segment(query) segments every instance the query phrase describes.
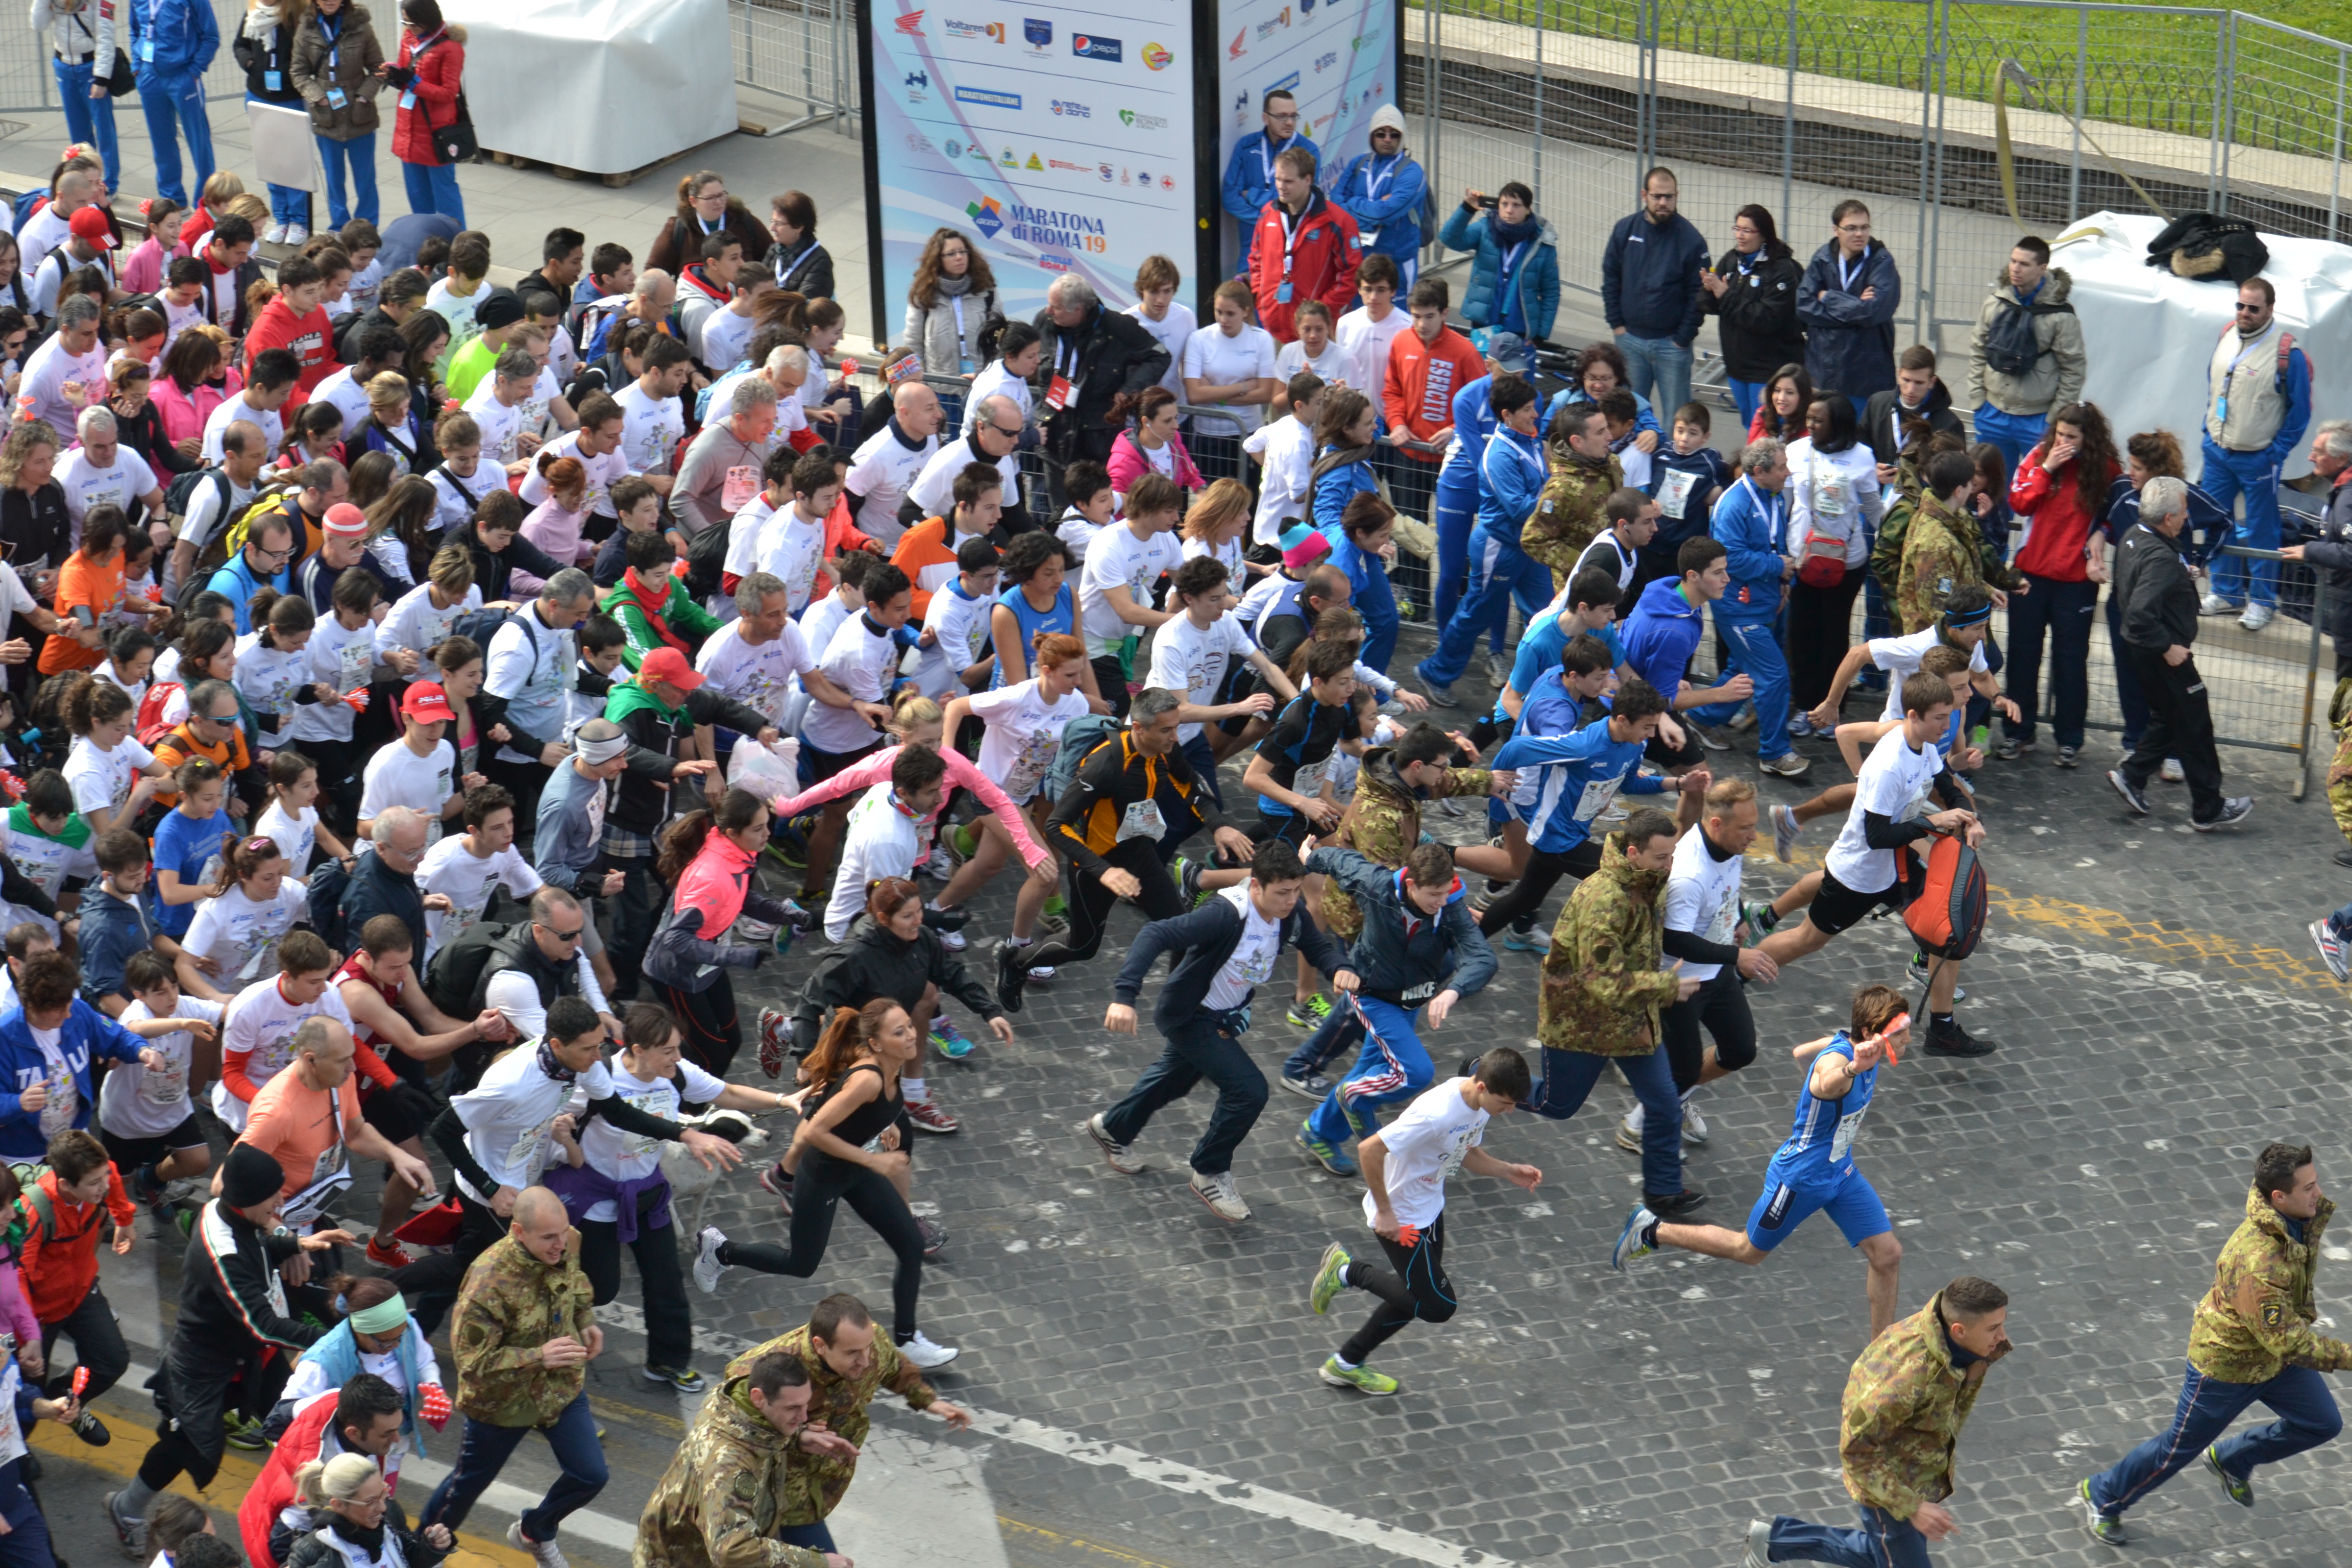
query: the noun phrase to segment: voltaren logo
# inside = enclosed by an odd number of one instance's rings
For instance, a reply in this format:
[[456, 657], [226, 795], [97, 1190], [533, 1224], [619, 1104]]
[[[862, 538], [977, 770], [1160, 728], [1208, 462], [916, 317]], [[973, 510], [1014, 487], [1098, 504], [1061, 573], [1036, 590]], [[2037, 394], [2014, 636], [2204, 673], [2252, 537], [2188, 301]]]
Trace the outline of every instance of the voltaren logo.
[[900, 15], [896, 20], [895, 29], [898, 34], [904, 36], [922, 36], [921, 23], [925, 13], [922, 9]]

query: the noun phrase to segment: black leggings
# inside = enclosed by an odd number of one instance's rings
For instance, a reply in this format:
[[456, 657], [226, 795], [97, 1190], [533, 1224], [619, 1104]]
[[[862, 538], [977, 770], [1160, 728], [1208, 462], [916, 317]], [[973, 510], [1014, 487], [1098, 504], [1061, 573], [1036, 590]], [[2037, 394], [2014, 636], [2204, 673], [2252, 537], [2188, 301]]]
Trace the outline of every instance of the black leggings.
[[683, 1058], [716, 1077], [724, 1077], [742, 1043], [740, 1023], [729, 973], [722, 966], [706, 988], [697, 992], [658, 982], [651, 982], [658, 1000], [671, 1011], [681, 1027]]
[[1735, 965], [1725, 965], [1687, 1000], [1671, 1005], [1662, 1011], [1661, 1030], [1677, 1094], [1686, 1092], [1696, 1085], [1704, 1065], [1705, 1047], [1700, 1037], [1702, 1024], [1715, 1043], [1718, 1065], [1733, 1072], [1752, 1064], [1757, 1053], [1757, 1032], [1743, 986]]
[[[1058, 965], [1094, 958], [1102, 945], [1110, 910], [1118, 899], [1092, 874], [1073, 862], [1067, 867], [1069, 931], [1064, 939], [1040, 943], [1027, 958], [1032, 966]], [[1112, 867], [1131, 872], [1141, 886], [1136, 900], [1147, 922], [1184, 913], [1183, 900], [1153, 840], [1138, 837], [1118, 843], [1104, 858]]]
[[843, 1161], [816, 1149], [803, 1154], [793, 1182], [789, 1248], [764, 1243], [729, 1242], [718, 1254], [720, 1264], [803, 1279], [812, 1278], [824, 1260], [838, 1203], [845, 1201], [891, 1248], [898, 1259], [892, 1285], [894, 1341], [903, 1344], [914, 1335], [923, 1258], [921, 1232], [906, 1202], [888, 1179], [863, 1165]]
[[1444, 1216], [1441, 1213], [1418, 1237], [1414, 1247], [1380, 1237], [1394, 1273], [1363, 1260], [1351, 1261], [1346, 1272], [1346, 1283], [1378, 1296], [1382, 1303], [1340, 1350], [1339, 1357], [1352, 1365], [1361, 1365], [1381, 1344], [1411, 1321], [1444, 1322], [1454, 1315], [1457, 1306], [1454, 1288], [1442, 1265]]
[[1478, 921], [1482, 934], [1492, 936], [1509, 924], [1522, 931], [1532, 929], [1544, 900], [1563, 876], [1571, 874], [1580, 879], [1595, 873], [1600, 868], [1601, 845], [1598, 839], [1589, 838], [1564, 853], [1532, 851], [1525, 870], [1506, 893], [1495, 900]]
[[[691, 1365], [691, 1319], [679, 1253], [679, 1231], [674, 1220], [656, 1228], [640, 1223], [635, 1240], [627, 1246], [637, 1262], [646, 1328], [646, 1365], [675, 1369]], [[580, 1264], [592, 1287], [593, 1305], [602, 1307], [614, 1300], [620, 1289], [622, 1249], [617, 1221], [575, 1221], [581, 1237]], [[656, 1190], [639, 1194], [641, 1214], [661, 1201]]]

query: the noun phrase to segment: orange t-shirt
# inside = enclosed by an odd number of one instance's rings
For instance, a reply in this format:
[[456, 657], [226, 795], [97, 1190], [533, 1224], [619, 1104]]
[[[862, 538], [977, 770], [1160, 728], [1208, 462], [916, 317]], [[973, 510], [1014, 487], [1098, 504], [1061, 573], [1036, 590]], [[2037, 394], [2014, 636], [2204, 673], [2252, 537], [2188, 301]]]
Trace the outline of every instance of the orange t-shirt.
[[[124, 563], [120, 551], [115, 552], [110, 564], [95, 566], [81, 551], [70, 554], [60, 570], [55, 595], [55, 611], [61, 621], [72, 622], [74, 606], [89, 607], [95, 624], [120, 603], [124, 581]], [[68, 635], [52, 635], [44, 642], [37, 667], [43, 675], [95, 668], [107, 657], [103, 649], [83, 647]]]
[[331, 1092], [313, 1089], [303, 1081], [299, 1060], [272, 1077], [251, 1101], [247, 1125], [240, 1140], [277, 1158], [285, 1174], [284, 1195], [289, 1196], [342, 1168], [348, 1162], [348, 1132], [360, 1122], [355, 1079], [348, 1079]]

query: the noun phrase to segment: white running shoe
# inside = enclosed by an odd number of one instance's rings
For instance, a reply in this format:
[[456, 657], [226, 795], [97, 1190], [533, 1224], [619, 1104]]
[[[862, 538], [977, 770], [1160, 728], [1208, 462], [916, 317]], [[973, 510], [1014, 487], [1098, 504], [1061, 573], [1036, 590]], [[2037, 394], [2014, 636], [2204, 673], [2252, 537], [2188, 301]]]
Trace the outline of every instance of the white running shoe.
[[2249, 605], [2238, 621], [2242, 628], [2251, 632], [2263, 630], [2274, 619], [2276, 612], [2273, 605], [2257, 603]]
[[919, 1369], [928, 1371], [948, 1364], [960, 1355], [960, 1349], [940, 1346], [919, 1331], [908, 1342], [897, 1347], [900, 1356]]
[[311, 233], [306, 226], [299, 224], [289, 224], [285, 227], [284, 243], [298, 247], [307, 242]]
[[1643, 1107], [1637, 1102], [1622, 1118], [1615, 1138], [1620, 1147], [1637, 1153], [1642, 1152], [1645, 1119]]
[[1793, 848], [1803, 830], [1802, 824], [1797, 819], [1793, 806], [1775, 803], [1770, 808], [1770, 818], [1773, 831], [1775, 857], [1782, 863], [1790, 862]]
[[1708, 1142], [1708, 1125], [1685, 1095], [1682, 1100], [1682, 1136], [1685, 1144], [1703, 1145]]
[[533, 1559], [540, 1568], [569, 1568], [568, 1561], [553, 1541], [537, 1542], [522, 1534], [520, 1520], [509, 1526], [506, 1535], [508, 1543]]
[[2159, 776], [2163, 782], [2175, 784], [2185, 783], [2185, 772], [2179, 761], [2175, 758], [2166, 758], [2160, 765]]
[[270, 223], [264, 230], [261, 237], [262, 243], [274, 245], [286, 243], [288, 226], [278, 223]]
[[700, 1233], [698, 1248], [691, 1268], [697, 1287], [707, 1294], [714, 1294], [727, 1266], [719, 1261], [718, 1251], [729, 1239], [718, 1226], [707, 1226]]
[[1194, 1171], [1191, 1178], [1191, 1187], [1194, 1194], [1213, 1214], [1229, 1222], [1245, 1221], [1251, 1217], [1251, 1212], [1238, 1192], [1237, 1184], [1230, 1172], [1209, 1175]]
[[940, 930], [933, 932], [939, 939], [942, 947], [948, 951], [959, 952], [965, 951], [969, 942], [962, 932]]

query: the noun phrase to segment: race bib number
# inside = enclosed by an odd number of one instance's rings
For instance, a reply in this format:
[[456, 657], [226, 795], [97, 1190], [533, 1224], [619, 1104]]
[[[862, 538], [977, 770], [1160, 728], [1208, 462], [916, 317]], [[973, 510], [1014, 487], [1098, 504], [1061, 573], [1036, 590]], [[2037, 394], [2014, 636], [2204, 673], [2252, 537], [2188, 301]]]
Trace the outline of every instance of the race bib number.
[[722, 487], [722, 507], [731, 514], [746, 507], [760, 489], [758, 470], [749, 466], [735, 466], [727, 469]]
[[1657, 497], [1658, 503], [1665, 515], [1678, 519], [1684, 516], [1684, 508], [1696, 485], [1698, 476], [1689, 470], [1669, 469], [1663, 477]]
[[347, 1163], [347, 1156], [344, 1145], [340, 1140], [316, 1157], [308, 1184], [314, 1185], [327, 1181], [342, 1173]]
[[1597, 818], [1614, 799], [1622, 784], [1622, 778], [1612, 778], [1588, 783], [1580, 794], [1573, 816], [1575, 820], [1588, 823]]
[[174, 1061], [163, 1068], [150, 1067], [143, 1071], [140, 1080], [139, 1096], [143, 1102], [159, 1107], [179, 1104], [186, 1100], [188, 1069], [184, 1063]]
[[520, 1171], [525, 1184], [536, 1182], [543, 1169], [552, 1135], [551, 1130], [554, 1118], [551, 1116], [545, 1121], [519, 1133], [510, 1144], [507, 1163], [509, 1168]]
[[1329, 766], [1329, 759], [1321, 762], [1301, 765], [1297, 770], [1293, 782], [1294, 792], [1311, 800], [1317, 796], [1321, 788], [1325, 775]]
[[48, 1097], [39, 1114], [39, 1124], [45, 1139], [53, 1139], [72, 1128], [79, 1108], [78, 1093], [72, 1074], [61, 1068], [52, 1066], [46, 1079]]
[[338, 687], [345, 692], [365, 686], [368, 682], [373, 660], [372, 638], [359, 637], [345, 644], [338, 653]]
[[1867, 1112], [1866, 1104], [1864, 1108], [1842, 1116], [1833, 1133], [1829, 1152], [1829, 1159], [1832, 1164], [1842, 1162], [1847, 1158]]
[[1156, 841], [1166, 835], [1168, 827], [1156, 800], [1147, 799], [1131, 804], [1126, 810], [1115, 837], [1115, 842], [1123, 842], [1131, 838], [1143, 837]]
[[1843, 518], [1851, 506], [1852, 494], [1850, 482], [1840, 473], [1832, 470], [1817, 480], [1813, 488], [1813, 509], [1817, 516], [1827, 519]]

